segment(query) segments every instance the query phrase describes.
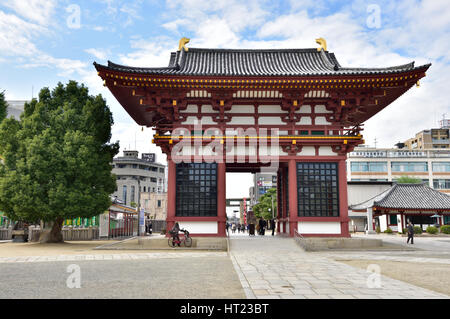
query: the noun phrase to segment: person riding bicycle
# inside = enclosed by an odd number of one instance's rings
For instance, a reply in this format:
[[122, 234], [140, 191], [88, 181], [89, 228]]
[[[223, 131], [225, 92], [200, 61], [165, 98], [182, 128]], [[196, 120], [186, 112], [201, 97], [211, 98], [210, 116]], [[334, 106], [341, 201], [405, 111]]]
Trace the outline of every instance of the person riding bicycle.
[[181, 230], [179, 225], [176, 221], [173, 227], [170, 231], [169, 233], [171, 234], [173, 239], [172, 244], [174, 247], [176, 242], [180, 248], [180, 244], [179, 231]]

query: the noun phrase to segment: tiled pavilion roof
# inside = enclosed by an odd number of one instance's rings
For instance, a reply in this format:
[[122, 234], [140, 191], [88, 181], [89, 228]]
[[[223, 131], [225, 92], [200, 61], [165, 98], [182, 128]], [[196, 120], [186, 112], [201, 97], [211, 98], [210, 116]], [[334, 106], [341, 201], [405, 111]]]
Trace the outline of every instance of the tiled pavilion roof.
[[310, 49], [213, 49], [189, 48], [188, 52], [183, 50], [171, 53], [170, 61], [168, 67], [161, 67], [151, 68], [124, 66], [108, 61], [108, 66], [104, 66], [94, 63], [94, 65], [103, 67], [113, 71], [154, 75], [212, 76], [309, 76], [362, 75], [393, 74], [412, 70], [423, 67], [428, 67], [429, 65], [414, 68], [414, 62], [397, 66], [382, 68], [353, 68], [341, 67], [334, 54], [324, 50]]
[[396, 184], [391, 188], [385, 191], [371, 199], [362, 203], [349, 207], [353, 210], [362, 210], [370, 207], [374, 207], [380, 209], [386, 209], [407, 210], [414, 211], [429, 210], [450, 211], [450, 196], [431, 188], [424, 183], [419, 183], [415, 184]]

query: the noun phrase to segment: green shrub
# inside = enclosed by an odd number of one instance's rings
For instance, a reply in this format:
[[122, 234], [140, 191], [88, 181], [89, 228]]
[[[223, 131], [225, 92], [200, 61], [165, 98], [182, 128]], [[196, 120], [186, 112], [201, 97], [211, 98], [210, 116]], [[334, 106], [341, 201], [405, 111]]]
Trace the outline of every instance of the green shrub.
[[426, 230], [427, 233], [431, 234], [435, 234], [439, 231], [438, 230], [436, 227], [432, 226], [428, 226]]
[[407, 234], [408, 230], [407, 232], [407, 228], [403, 228], [402, 233], [403, 234]]
[[448, 234], [450, 234], [450, 225], [444, 225], [440, 227], [440, 229], [441, 233]]
[[391, 234], [393, 233], [392, 229], [388, 227], [384, 232], [384, 233]]
[[376, 229], [376, 233], [379, 233], [377, 234], [381, 233], [381, 230], [379, 226], [377, 226]]
[[421, 227], [419, 226], [414, 226], [414, 234], [422, 234], [423, 231]]

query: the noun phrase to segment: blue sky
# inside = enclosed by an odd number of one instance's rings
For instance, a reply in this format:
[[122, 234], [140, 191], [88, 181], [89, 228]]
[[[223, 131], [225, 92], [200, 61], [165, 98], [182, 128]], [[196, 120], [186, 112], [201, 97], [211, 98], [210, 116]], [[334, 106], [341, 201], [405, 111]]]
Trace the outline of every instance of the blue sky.
[[114, 115], [113, 140], [120, 140], [122, 148], [136, 147], [140, 152], [156, 151], [162, 162], [165, 158], [149, 143], [153, 132], [148, 128], [142, 132], [102, 84], [93, 67], [92, 62], [106, 63], [107, 59], [117, 63], [138, 66], [167, 66], [170, 52], [177, 49], [179, 39], [184, 36], [190, 38], [189, 47], [253, 48], [295, 48], [316, 47], [315, 38], [323, 37], [327, 40], [328, 50], [335, 53], [342, 66], [390, 66], [416, 61], [416, 65], [433, 63], [420, 88], [414, 88], [366, 123], [364, 135], [367, 143], [373, 145], [376, 137], [378, 147], [392, 147], [396, 142], [405, 140], [421, 130], [436, 126], [443, 113], [450, 115], [448, 82], [450, 83], [450, 5], [448, 0], [351, 1], [323, 0], [249, 1], [229, 0], [216, 1], [184, 0], [142, 0], [132, 1], [110, 0], [79, 1], [33, 0], [0, 0], [0, 90], [5, 91], [7, 99], [30, 99], [33, 87], [35, 97], [42, 87], [53, 87], [60, 81], [76, 80], [88, 86], [92, 94], [103, 94]]

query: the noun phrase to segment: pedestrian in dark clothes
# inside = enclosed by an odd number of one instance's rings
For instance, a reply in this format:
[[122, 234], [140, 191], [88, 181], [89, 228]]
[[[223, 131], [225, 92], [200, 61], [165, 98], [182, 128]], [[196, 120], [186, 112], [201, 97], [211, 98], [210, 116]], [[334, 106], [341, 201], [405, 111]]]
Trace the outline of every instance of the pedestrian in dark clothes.
[[270, 221], [270, 226], [272, 230], [272, 236], [274, 236], [275, 228], [276, 226], [275, 221], [276, 220], [272, 219]]
[[414, 244], [414, 228], [411, 222], [410, 221], [407, 227], [408, 238], [407, 239], [407, 245], [411, 239], [411, 244]]

